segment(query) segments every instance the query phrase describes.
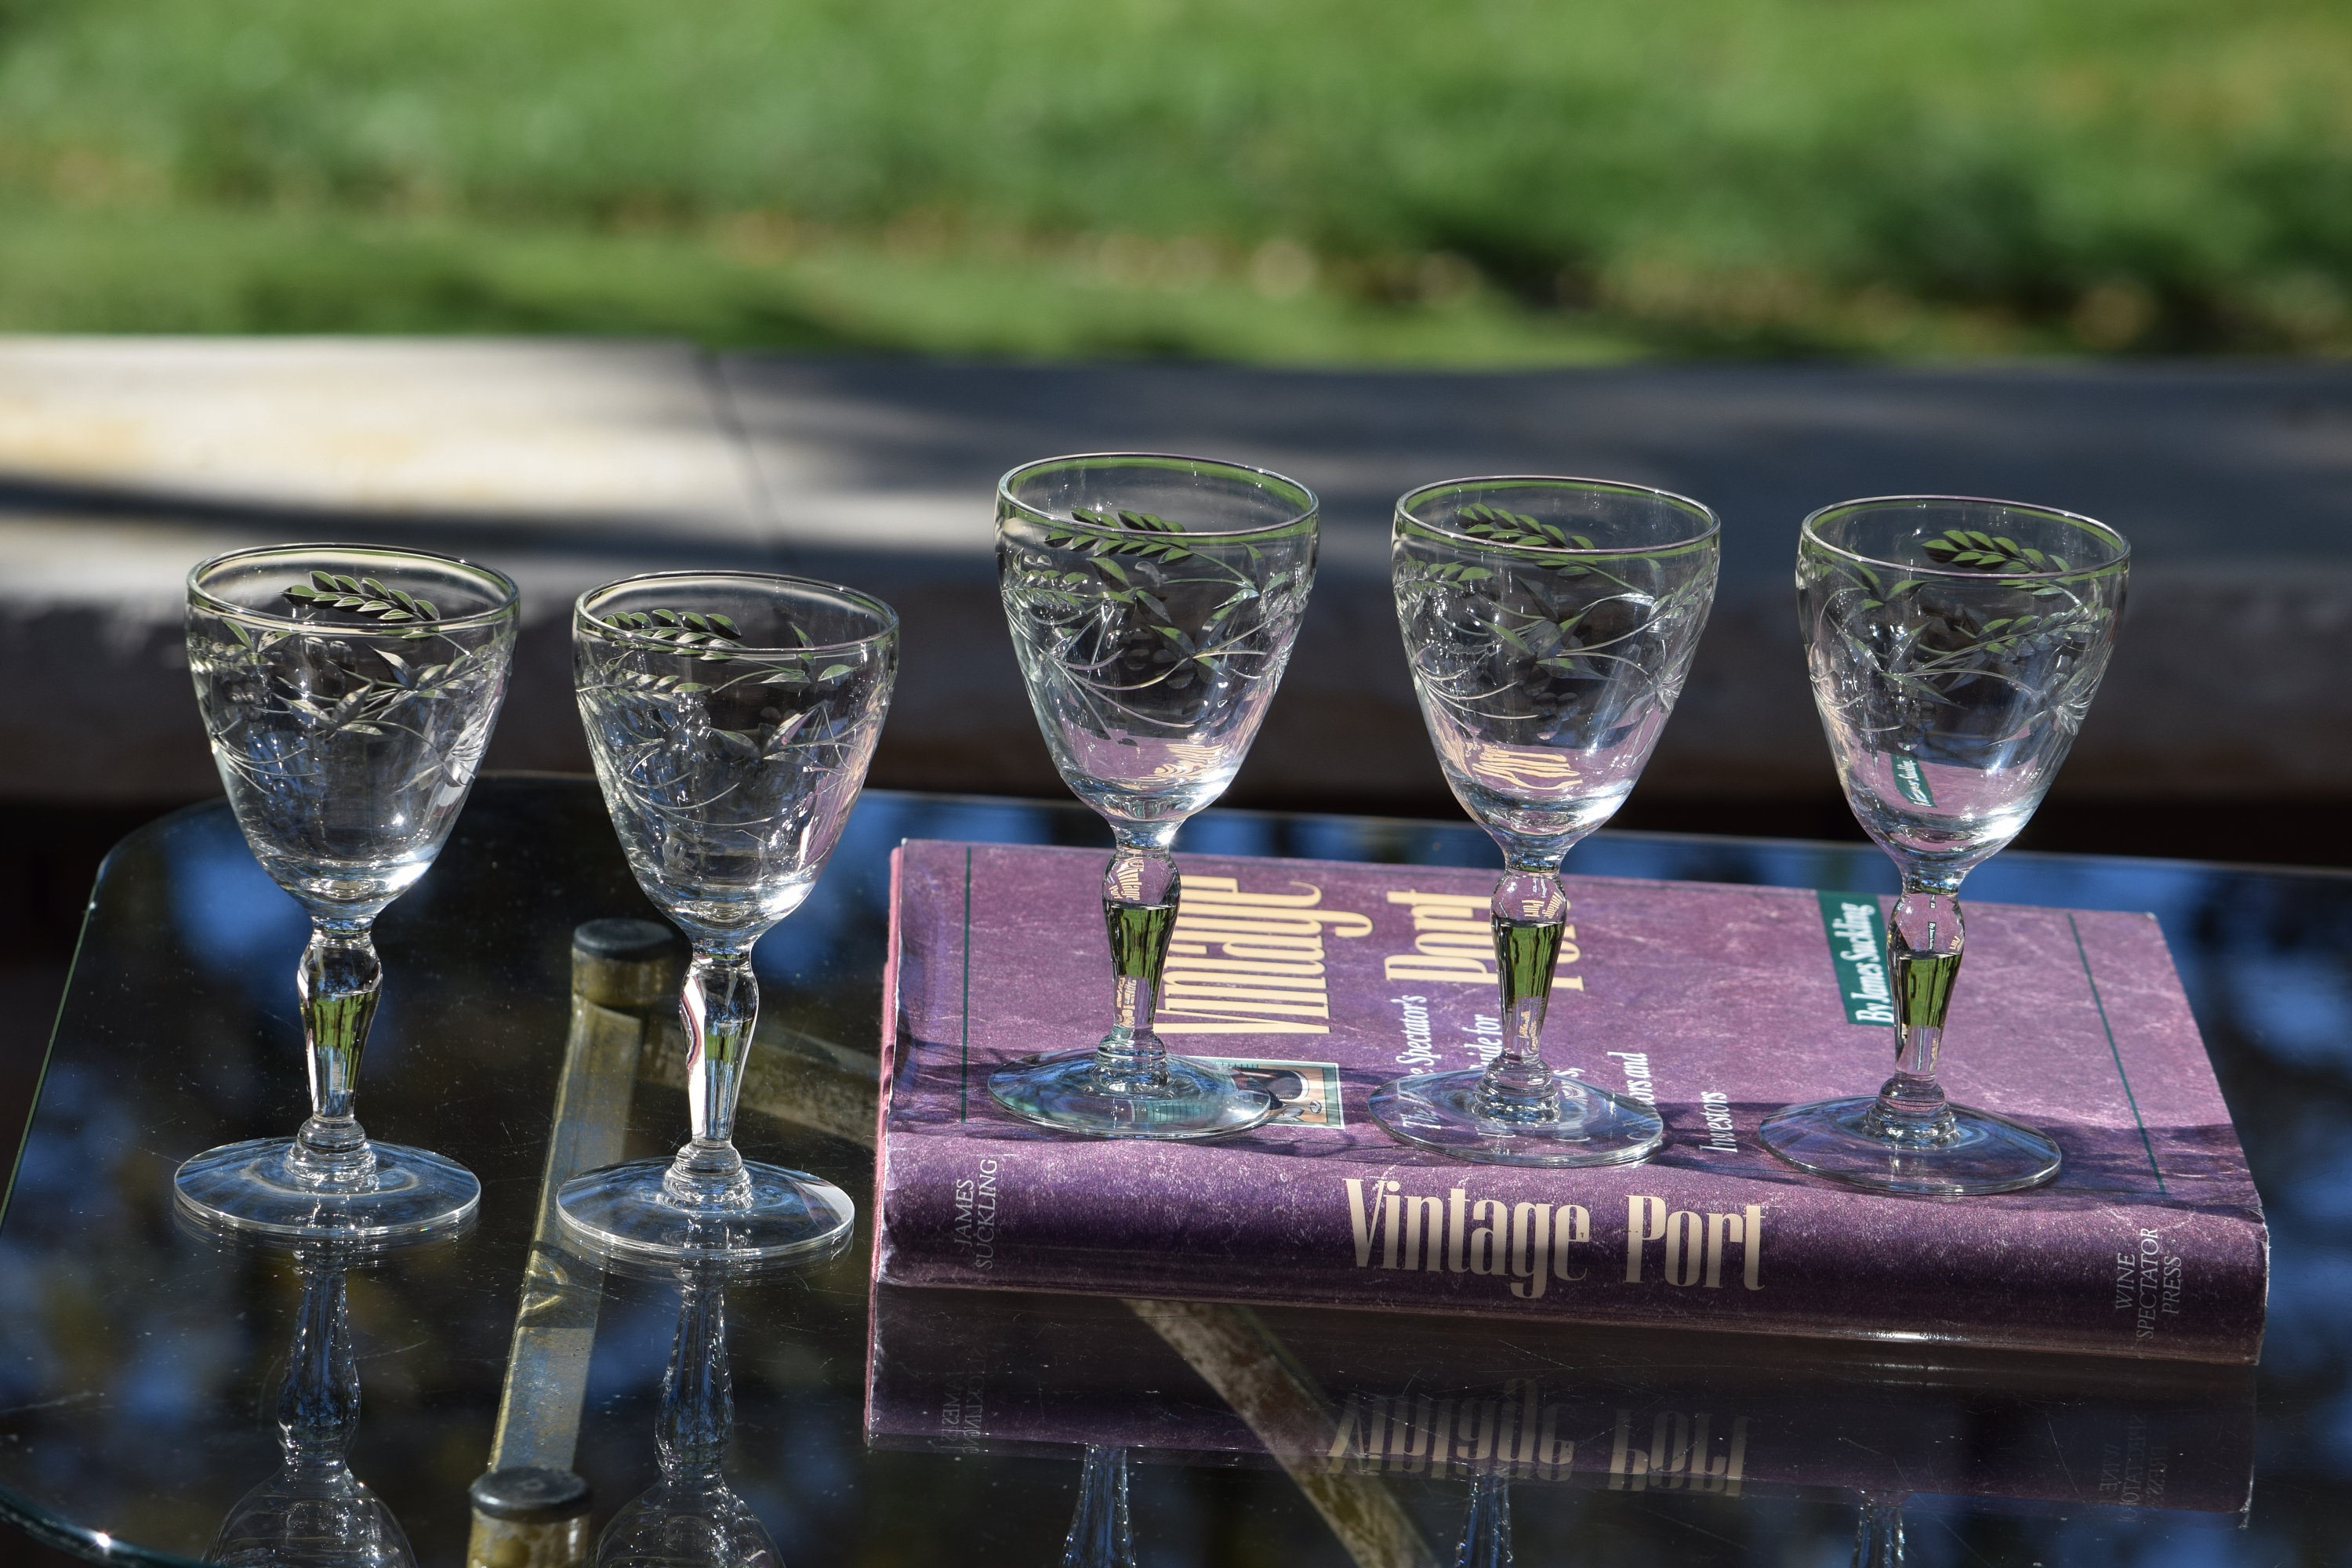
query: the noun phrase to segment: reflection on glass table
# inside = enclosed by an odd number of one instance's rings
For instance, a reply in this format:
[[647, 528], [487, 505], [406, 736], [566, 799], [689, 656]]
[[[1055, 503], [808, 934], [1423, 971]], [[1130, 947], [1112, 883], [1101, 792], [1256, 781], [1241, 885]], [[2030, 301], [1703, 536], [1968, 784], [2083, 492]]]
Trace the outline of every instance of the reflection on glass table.
[[[1054, 1309], [1121, 1314], [1169, 1372], [1151, 1407], [1090, 1387], [1090, 1336], [1024, 1331], [1044, 1377], [1092, 1413], [1075, 1438], [1005, 1447], [993, 1422], [1024, 1413], [1009, 1384], [964, 1452], [867, 1445], [868, 1237], [809, 1271], [726, 1283], [734, 1417], [723, 1480], [793, 1568], [887, 1560], [911, 1565], [1052, 1562], [1070, 1542], [1086, 1445], [1126, 1451], [1131, 1542], [1142, 1568], [1245, 1562], [1308, 1565], [1446, 1561], [1465, 1532], [1476, 1469], [1455, 1465], [1465, 1400], [1508, 1427], [1515, 1467], [1535, 1386], [1535, 1468], [1503, 1478], [1519, 1562], [1843, 1564], [1869, 1519], [1883, 1543], [1899, 1512], [1910, 1563], [2326, 1563], [2352, 1525], [2352, 1323], [2339, 1305], [2352, 1266], [2352, 877], [2016, 855], [1980, 870], [1985, 900], [2154, 910], [2163, 922], [2265, 1192], [2276, 1244], [2271, 1338], [2252, 1394], [2181, 1389], [2137, 1363], [2105, 1363], [2106, 1383], [2049, 1370], [2041, 1383], [1971, 1383], [1946, 1365], [1900, 1375], [1803, 1341], [1511, 1332], [1448, 1372], [1442, 1321], [1342, 1314], [1310, 1332], [1262, 1314], [1316, 1385], [1287, 1468], [1251, 1422], [1279, 1415], [1116, 1302]], [[363, 1086], [388, 1122], [478, 1173], [484, 1204], [471, 1233], [344, 1273], [345, 1320], [367, 1402], [346, 1458], [426, 1563], [455, 1563], [511, 1525], [477, 1508], [487, 1471], [538, 1468], [578, 1479], [541, 1527], [583, 1558], [628, 1502], [660, 1484], [663, 1392], [681, 1328], [678, 1282], [603, 1274], [550, 1242], [549, 1178], [667, 1149], [684, 1110], [684, 1050], [673, 1018], [680, 944], [651, 920], [586, 779], [485, 778], [436, 866], [379, 924], [387, 981]], [[224, 807], [184, 812], [134, 834], [103, 871], [0, 1233], [0, 1514], [89, 1557], [182, 1563], [207, 1553], [234, 1509], [286, 1462], [276, 1406], [304, 1309], [304, 1271], [285, 1254], [215, 1248], [173, 1224], [169, 1175], [188, 1153], [299, 1117], [299, 1037], [282, 976], [309, 934], [299, 909], [258, 870]], [[743, 1090], [743, 1151], [867, 1193], [887, 848], [906, 836], [1101, 846], [1104, 829], [1081, 808], [873, 794], [860, 803], [817, 894], [759, 950], [763, 1014]], [[1572, 872], [1886, 889], [1875, 848], [1601, 833], [1576, 849]], [[1493, 866], [1493, 850], [1470, 826], [1208, 812], [1192, 821], [1186, 849]], [[1444, 1471], [1412, 1468], [1417, 1440], [1423, 1398], [1454, 1401]], [[1808, 1470], [1789, 1433], [1843, 1433], [1846, 1472]], [[1176, 1441], [1172, 1408], [1235, 1446]], [[1746, 1416], [1738, 1494], [1727, 1485], [1732, 1439]], [[1900, 1461], [1888, 1473], [1855, 1467], [1864, 1446]], [[1372, 1400], [1386, 1400], [1377, 1452], [1366, 1436]], [[2251, 1510], [2230, 1511], [2255, 1455]]]
[[1359, 1558], [1384, 1554], [1389, 1484], [1401, 1479], [1465, 1483], [1473, 1533], [1487, 1542], [1507, 1529], [1511, 1484], [1736, 1499], [1832, 1498], [1866, 1512], [1916, 1492], [2046, 1508], [2105, 1503], [2213, 1515], [2234, 1523], [2253, 1477], [2254, 1389], [2247, 1368], [1723, 1335], [1425, 1319], [1402, 1323], [1370, 1313], [882, 1287], [877, 1288], [868, 1362], [867, 1438], [877, 1446], [941, 1453], [1119, 1454], [1141, 1462], [1279, 1467], [1311, 1492]]
[[242, 1568], [413, 1568], [415, 1558], [396, 1520], [351, 1468], [348, 1457], [360, 1423], [362, 1387], [350, 1321], [345, 1278], [364, 1258], [329, 1243], [289, 1249], [301, 1283], [294, 1326], [273, 1414], [283, 1453], [279, 1469], [234, 1505], [206, 1554], [211, 1560]]
[[599, 1568], [646, 1563], [706, 1565], [709, 1568], [772, 1568], [779, 1562], [773, 1541], [755, 1512], [727, 1482], [724, 1468], [732, 1436], [734, 1411], [724, 1306], [727, 1277], [723, 1268], [706, 1265], [680, 1268], [678, 1320], [671, 1359], [665, 1372], [656, 1437], [659, 1480], [621, 1508], [598, 1539], [593, 1560]]

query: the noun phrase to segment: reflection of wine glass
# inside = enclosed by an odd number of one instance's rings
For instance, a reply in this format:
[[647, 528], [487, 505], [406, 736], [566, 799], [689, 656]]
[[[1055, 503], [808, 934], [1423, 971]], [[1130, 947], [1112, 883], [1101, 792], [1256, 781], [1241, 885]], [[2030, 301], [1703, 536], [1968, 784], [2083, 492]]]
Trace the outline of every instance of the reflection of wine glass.
[[1895, 1029], [1895, 1071], [1877, 1094], [1787, 1108], [1761, 1124], [1761, 1142], [1790, 1163], [1865, 1188], [1944, 1196], [2019, 1190], [2051, 1179], [2061, 1163], [2057, 1145], [2042, 1133], [1995, 1115], [1948, 1104], [1936, 1077], [1947, 1011], [1961, 960], [1963, 927], [1957, 894], [1964, 876], [2021, 831], [2047, 790], [2088, 708], [2106, 663], [2124, 597], [2129, 548], [2111, 528], [2072, 514], [1997, 501], [1915, 496], [1847, 502], [1812, 514], [1801, 528], [1797, 586], [1814, 694], [1849, 802], [1864, 829], [1895, 861], [1903, 885], [1888, 929], [1889, 1016]]
[[1024, 1059], [992, 1075], [989, 1092], [1004, 1108], [1031, 1121], [1092, 1136], [1193, 1140], [1246, 1131], [1276, 1114], [1275, 1100], [1212, 1066], [1169, 1056], [1153, 1026], [1181, 884], [1171, 847], [1182, 822], [1221, 795], [1239, 769], [1263, 720], [1292, 647], [1312, 580], [1318, 541], [1318, 501], [1303, 486], [1262, 470], [1202, 459], [1138, 454], [1054, 458], [1013, 470], [998, 491], [998, 562], [1001, 591], [1030, 700], [1058, 771], [1076, 794], [1110, 823], [1117, 846], [1102, 888], [1112, 956], [1114, 1026], [1097, 1047]]
[[656, 1564], [685, 1568], [774, 1568], [781, 1563], [773, 1541], [752, 1510], [726, 1482], [722, 1468], [730, 1444], [734, 1411], [724, 1311], [726, 1276], [719, 1266], [699, 1264], [679, 1267], [680, 1307], [671, 1358], [666, 1369], [656, 1433], [658, 1482], [620, 1510], [598, 1539], [593, 1561], [602, 1568]]
[[1136, 1561], [1130, 1524], [1128, 1478], [1128, 1456], [1126, 1448], [1090, 1445], [1085, 1449], [1078, 1500], [1066, 1541], [1062, 1568], [1134, 1568]]
[[1454, 1560], [1455, 1568], [1509, 1568], [1513, 1561], [1513, 1541], [1510, 1516], [1508, 1481], [1501, 1468], [1474, 1471], [1470, 1500]]
[[352, 1112], [357, 1076], [382, 979], [371, 930], [380, 913], [430, 868], [466, 799], [505, 693], [519, 608], [516, 586], [500, 574], [445, 557], [356, 546], [298, 545], [232, 552], [198, 565], [188, 579], [187, 642], [194, 683], [215, 759], [240, 827], [261, 866], [309, 912], [313, 931], [297, 976], [309, 1061], [312, 1112], [294, 1139], [257, 1140], [209, 1150], [179, 1167], [174, 1188], [186, 1208], [222, 1226], [287, 1237], [412, 1236], [460, 1224], [479, 1202], [477, 1179], [452, 1161], [421, 1150], [371, 1142]]
[[1490, 904], [1505, 1041], [1486, 1068], [1416, 1074], [1382, 1086], [1370, 1101], [1374, 1117], [1403, 1141], [1469, 1161], [1550, 1166], [1597, 1165], [1642, 1160], [1663, 1142], [1664, 1123], [1652, 1108], [1555, 1070], [1542, 1057], [1541, 1035], [1570, 905], [1558, 879], [1563, 854], [1610, 817], [1631, 792], [1678, 697], [1709, 609], [1717, 576], [1718, 521], [1698, 502], [1640, 487], [1579, 479], [1495, 478], [1449, 481], [1410, 492], [1397, 502], [1391, 567], [1396, 605], [1420, 705], [1444, 773], [1459, 802], [1501, 847], [1507, 868]]
[[361, 1390], [346, 1300], [345, 1276], [353, 1260], [320, 1247], [295, 1252], [302, 1289], [294, 1334], [274, 1410], [284, 1459], [277, 1475], [254, 1489], [229, 1511], [206, 1555], [206, 1561], [253, 1568], [412, 1568], [415, 1559], [402, 1529], [381, 1500], [352, 1473], [346, 1458], [359, 1422]]
[[1859, 1507], [1852, 1568], [1904, 1568], [1906, 1546], [1902, 1497], [1864, 1496]]
[[755, 942], [808, 898], [859, 794], [891, 697], [898, 651], [898, 617], [885, 604], [850, 590], [797, 578], [736, 573], [672, 573], [623, 580], [582, 595], [573, 620], [577, 695], [600, 785], [625, 856], [643, 890], [690, 939], [694, 952], [682, 994], [691, 1137], [674, 1158], [610, 1165], [567, 1181], [558, 1194], [564, 1225], [596, 1249], [650, 1258], [783, 1258], [826, 1250], [848, 1232], [855, 1206], [839, 1188], [813, 1175], [742, 1160], [730, 1136], [759, 1003], [751, 955]]

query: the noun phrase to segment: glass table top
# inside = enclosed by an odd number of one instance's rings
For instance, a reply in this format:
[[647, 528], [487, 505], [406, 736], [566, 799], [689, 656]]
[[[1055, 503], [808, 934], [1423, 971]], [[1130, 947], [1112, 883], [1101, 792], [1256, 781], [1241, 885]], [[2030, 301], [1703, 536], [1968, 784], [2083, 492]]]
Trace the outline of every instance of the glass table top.
[[[168, 1178], [181, 1159], [224, 1140], [290, 1132], [305, 1109], [292, 976], [306, 925], [253, 861], [222, 804], [184, 810], [132, 834], [102, 869], [0, 1227], [0, 1515], [85, 1557], [142, 1561], [530, 1564], [600, 1561], [831, 1563], [1101, 1562], [1122, 1495], [1140, 1565], [1452, 1563], [1465, 1531], [1491, 1552], [1504, 1519], [1521, 1562], [1826, 1564], [1885, 1552], [1898, 1525], [1909, 1563], [2280, 1563], [2342, 1561], [2352, 1532], [2352, 876], [2008, 854], [1971, 878], [1977, 900], [2153, 910], [2163, 923], [2270, 1209], [2275, 1254], [2269, 1342], [2255, 1372], [1760, 1339], [869, 1288], [866, 1215], [848, 1252], [816, 1268], [736, 1279], [601, 1273], [541, 1228], [552, 1131], [558, 1162], [667, 1153], [686, 1126], [682, 1070], [659, 964], [601, 921], [648, 918], [589, 780], [519, 774], [482, 780], [437, 866], [378, 926], [386, 979], [358, 1103], [370, 1131], [458, 1158], [483, 1179], [480, 1220], [460, 1237], [371, 1259], [226, 1245], [174, 1219]], [[819, 1173], [867, 1204], [889, 847], [908, 836], [1098, 846], [1108, 834], [1078, 806], [869, 793], [811, 901], [758, 946], [763, 1014], [737, 1137], [747, 1153]], [[1892, 891], [1891, 868], [1871, 847], [1603, 833], [1572, 852], [1571, 872]], [[1496, 853], [1470, 826], [1210, 811], [1187, 827], [1181, 850], [1492, 867]], [[1371, 1410], [1411, 1403], [1545, 1434], [1508, 1468], [1367, 1459], [1349, 1433]], [[532, 1503], [493, 1462], [576, 1475]], [[1566, 1472], [1570, 1438], [1610, 1457]]]

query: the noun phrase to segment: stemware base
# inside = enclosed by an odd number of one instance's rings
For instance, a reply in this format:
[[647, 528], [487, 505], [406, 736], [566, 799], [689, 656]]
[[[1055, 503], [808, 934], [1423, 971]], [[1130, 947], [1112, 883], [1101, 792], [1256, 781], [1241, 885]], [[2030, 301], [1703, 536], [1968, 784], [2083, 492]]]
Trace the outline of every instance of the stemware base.
[[1893, 1194], [1928, 1196], [1960, 1196], [2019, 1191], [2040, 1185], [2056, 1175], [2063, 1157], [2055, 1142], [2040, 1131], [1991, 1113], [1954, 1105], [1952, 1136], [1927, 1147], [1905, 1147], [1875, 1131], [1872, 1114], [1880, 1102], [1866, 1095], [1787, 1108], [1762, 1122], [1759, 1138], [1775, 1155], [1791, 1165], [1857, 1187]]
[[1096, 1052], [1090, 1049], [1022, 1059], [997, 1071], [989, 1078], [989, 1093], [1000, 1106], [1028, 1121], [1092, 1137], [1180, 1141], [1209, 1139], [1245, 1131], [1273, 1119], [1280, 1106], [1270, 1093], [1237, 1087], [1229, 1075], [1181, 1058], [1167, 1057], [1165, 1089], [1150, 1091], [1105, 1089], [1095, 1074]]
[[205, 1223], [228, 1230], [299, 1241], [341, 1240], [378, 1242], [425, 1236], [461, 1226], [472, 1217], [479, 1205], [480, 1184], [464, 1166], [430, 1152], [394, 1143], [373, 1142], [374, 1183], [365, 1191], [331, 1191], [303, 1177], [291, 1163], [292, 1139], [259, 1139], [213, 1148], [184, 1162], [173, 1176], [177, 1203]]
[[820, 1259], [845, 1247], [855, 1224], [855, 1205], [846, 1193], [819, 1177], [760, 1163], [743, 1163], [750, 1193], [732, 1204], [695, 1206], [678, 1201], [664, 1184], [674, 1161], [650, 1158], [605, 1167], [574, 1177], [560, 1189], [556, 1204], [567, 1232], [593, 1251], [638, 1259], [743, 1263]]
[[1467, 1069], [1408, 1077], [1389, 1082], [1374, 1092], [1370, 1107], [1376, 1121], [1406, 1143], [1474, 1163], [1553, 1167], [1615, 1165], [1643, 1161], [1663, 1143], [1665, 1130], [1660, 1115], [1639, 1101], [1570, 1079], [1560, 1079], [1553, 1116], [1541, 1120], [1501, 1121], [1481, 1116], [1474, 1107], [1483, 1071]]

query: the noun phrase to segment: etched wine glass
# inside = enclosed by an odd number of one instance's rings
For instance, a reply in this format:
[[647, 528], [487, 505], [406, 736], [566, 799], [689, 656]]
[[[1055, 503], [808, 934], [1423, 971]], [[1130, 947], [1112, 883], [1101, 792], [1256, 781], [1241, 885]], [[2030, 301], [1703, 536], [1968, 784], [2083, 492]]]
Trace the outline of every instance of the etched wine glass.
[[357, 1075], [383, 981], [371, 928], [383, 910], [425, 873], [442, 847], [470, 788], [506, 689], [518, 618], [518, 590], [501, 573], [443, 556], [362, 546], [294, 545], [234, 552], [199, 564], [189, 578], [186, 631], [192, 678], [215, 763], [245, 839], [266, 871], [306, 909], [313, 929], [298, 973], [312, 1112], [294, 1138], [256, 1140], [213, 1149], [186, 1161], [174, 1175], [178, 1201], [215, 1224], [281, 1237], [394, 1238], [461, 1224], [478, 1205], [479, 1184], [463, 1166], [430, 1152], [370, 1141], [352, 1112]]
[[1239, 1132], [1271, 1119], [1279, 1107], [1271, 1094], [1238, 1086], [1224, 1069], [1169, 1054], [1155, 1029], [1161, 979], [1181, 888], [1171, 846], [1181, 823], [1224, 792], [1255, 739], [1290, 653], [1312, 582], [1319, 533], [1317, 498], [1292, 479], [1240, 465], [1178, 456], [1108, 453], [1046, 459], [1008, 472], [997, 490], [999, 584], [1030, 701], [1057, 769], [1074, 792], [1109, 823], [1116, 844], [1101, 892], [1113, 969], [1112, 1026], [1097, 1046], [1024, 1058], [991, 1075], [991, 1096], [1018, 1117], [1068, 1131], [1114, 1138], [1197, 1139]]
[[801, 906], [813, 889], [857, 797], [888, 707], [898, 660], [898, 618], [886, 604], [846, 588], [799, 578], [730, 571], [640, 575], [595, 589], [577, 601], [573, 626], [576, 692], [598, 780], [626, 859], [645, 893], [688, 938], [694, 950], [682, 993], [691, 1136], [672, 1159], [628, 1162], [576, 1176], [557, 1195], [565, 1226], [598, 1250], [653, 1258], [782, 1259], [836, 1246], [854, 1220], [851, 1198], [821, 1177], [741, 1159], [730, 1137], [759, 1003], [751, 954], [759, 938]]
[[1875, 1190], [1943, 1196], [2014, 1191], [2047, 1181], [2059, 1170], [2060, 1149], [2043, 1133], [1994, 1114], [1949, 1104], [1936, 1078], [1946, 1018], [1962, 954], [1963, 927], [1957, 892], [1969, 871], [2011, 841], [2042, 801], [2085, 714], [2108, 659], [2127, 581], [2128, 546], [2114, 530], [2084, 517], [2018, 503], [1947, 497], [1896, 497], [1850, 501], [1812, 513], [1801, 527], [1797, 570], [1800, 616], [1815, 700], [1849, 803], [1865, 831], [1895, 862], [1903, 887], [1888, 924], [1888, 967], [1894, 1006], [1895, 1071], [1877, 1094], [1786, 1108], [1761, 1124], [1761, 1142], [1790, 1164]]
[[1409, 492], [1397, 502], [1391, 566], [1397, 612], [1422, 712], [1444, 773], [1460, 803], [1499, 845], [1507, 865], [1490, 908], [1504, 1039], [1486, 1067], [1412, 1075], [1383, 1085], [1370, 1100], [1375, 1119], [1406, 1142], [1473, 1162], [1545, 1166], [1612, 1165], [1643, 1159], [1664, 1141], [1664, 1122], [1653, 1108], [1551, 1067], [1540, 1043], [1570, 905], [1558, 879], [1565, 852], [1612, 817], [1633, 787], [1678, 698], [1711, 605], [1717, 573], [1719, 521], [1707, 508], [1680, 496], [1633, 485], [1575, 478], [1497, 477], [1450, 480]]

